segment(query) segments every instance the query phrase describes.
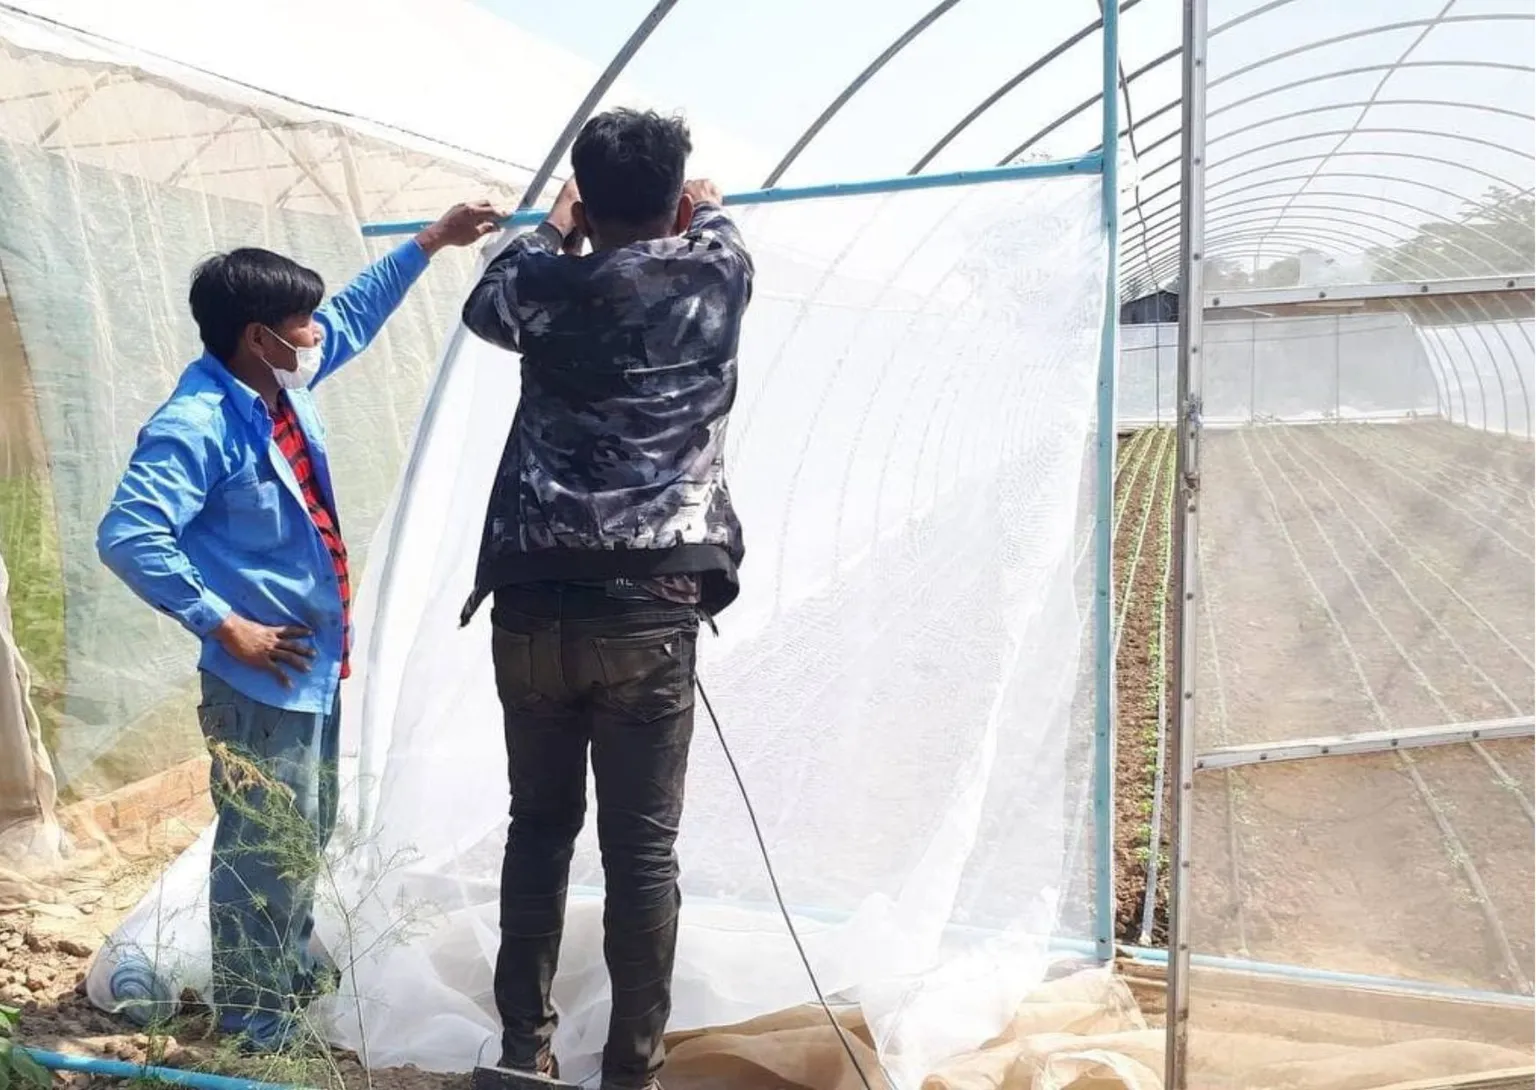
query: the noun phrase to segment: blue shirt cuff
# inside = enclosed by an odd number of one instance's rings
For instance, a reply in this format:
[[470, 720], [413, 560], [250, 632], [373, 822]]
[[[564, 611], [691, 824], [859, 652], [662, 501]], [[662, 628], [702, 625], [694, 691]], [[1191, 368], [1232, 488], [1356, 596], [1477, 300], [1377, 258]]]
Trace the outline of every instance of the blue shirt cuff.
[[431, 258], [414, 238], [408, 240], [395, 249], [391, 256], [408, 275], [418, 275], [427, 268], [430, 263]]
[[229, 604], [212, 591], [205, 591], [203, 597], [186, 610], [181, 619], [185, 626], [199, 638], [205, 638], [229, 616], [232, 610]]

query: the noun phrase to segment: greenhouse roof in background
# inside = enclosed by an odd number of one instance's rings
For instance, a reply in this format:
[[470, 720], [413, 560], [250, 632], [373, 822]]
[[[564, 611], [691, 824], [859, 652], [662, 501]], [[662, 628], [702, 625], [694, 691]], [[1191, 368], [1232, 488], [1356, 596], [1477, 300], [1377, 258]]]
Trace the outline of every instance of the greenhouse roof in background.
[[[856, 4], [809, 0], [728, 4], [681, 0], [479, 0], [254, 0], [234, 8], [184, 0], [0, 2], [0, 40], [19, 53], [63, 56], [77, 65], [48, 71], [69, 88], [36, 86], [43, 65], [0, 86], [0, 127], [124, 172], [239, 196], [243, 178], [289, 175], [280, 203], [303, 211], [342, 207], [361, 222], [427, 210], [463, 193], [472, 179], [497, 178], [514, 194], [532, 177], [601, 74], [643, 27], [649, 31], [599, 105], [633, 103], [686, 111], [695, 129], [696, 167], [730, 190], [952, 170], [1089, 153], [1099, 146], [1101, 15], [1095, 0], [893, 0]], [[1533, 10], [1522, 0], [1209, 0], [1206, 241], [1211, 288], [1460, 278], [1531, 273]], [[1181, 5], [1175, 0], [1130, 0], [1122, 6], [1121, 275], [1126, 298], [1176, 286], [1179, 239]], [[326, 127], [340, 125], [410, 153], [359, 173], [340, 151], [326, 162]], [[187, 89], [250, 106], [250, 115], [209, 107], [204, 136], [187, 147]], [[115, 80], [113, 68], [145, 72], [180, 91], [159, 96], [145, 79]], [[162, 154], [151, 152], [156, 114], [168, 118]], [[140, 133], [113, 133], [124, 115], [138, 119]]]

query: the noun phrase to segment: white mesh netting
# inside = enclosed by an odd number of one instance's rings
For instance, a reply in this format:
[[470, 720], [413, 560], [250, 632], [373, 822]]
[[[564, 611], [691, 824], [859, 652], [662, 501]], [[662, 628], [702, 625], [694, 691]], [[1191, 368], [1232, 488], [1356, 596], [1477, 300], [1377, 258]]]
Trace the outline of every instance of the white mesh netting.
[[[756, 805], [773, 859], [824, 988], [857, 999], [895, 1077], [911, 1085], [942, 1058], [992, 1038], [1043, 976], [1066, 868], [1067, 784], [1084, 784], [1085, 748], [1070, 745], [1083, 606], [1072, 578], [1102, 325], [1104, 253], [1097, 178], [762, 207], [740, 215], [759, 270], [741, 352], [741, 385], [727, 459], [748, 540], [742, 595], [703, 650], [700, 670]], [[456, 619], [471, 578], [488, 489], [517, 398], [517, 360], [470, 338], [452, 338], [405, 480], [376, 540], [360, 607], [359, 671], [345, 700], [345, 818], [323, 897], [322, 940], [349, 972], [330, 1026], [336, 1040], [359, 1045], [360, 1014], [374, 1063], [460, 1070], [489, 1055], [498, 1032], [489, 996], [508, 790], [485, 611], [464, 631]], [[776, 910], [741, 799], [701, 713], [681, 842], [685, 895], [673, 1029], [727, 1024], [804, 1003], [810, 988]], [[92, 975], [93, 994], [110, 1004], [110, 970], [121, 953], [142, 945], [171, 987], [206, 984], [206, 834], [132, 916]], [[600, 869], [590, 828], [579, 845], [558, 990], [563, 1056], [594, 1058], [607, 1025], [600, 937]]]

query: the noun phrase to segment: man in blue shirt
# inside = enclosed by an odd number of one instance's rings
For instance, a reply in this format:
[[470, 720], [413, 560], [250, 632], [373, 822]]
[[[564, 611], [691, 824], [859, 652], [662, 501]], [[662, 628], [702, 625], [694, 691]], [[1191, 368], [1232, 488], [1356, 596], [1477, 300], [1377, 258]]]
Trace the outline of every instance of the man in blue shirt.
[[280, 255], [257, 249], [239, 249], [207, 260], [194, 273], [189, 302], [206, 352], [185, 370], [169, 399], [147, 422], [97, 534], [99, 556], [138, 596], [179, 622], [202, 642], [200, 722], [214, 762], [211, 783], [218, 819], [210, 880], [214, 1003], [221, 1031], [240, 1035], [248, 1050], [271, 1051], [289, 1042], [302, 1004], [320, 987], [309, 949], [316, 873], [335, 823], [340, 681], [348, 675], [351, 582], [334, 499], [324, 431], [310, 390], [366, 348], [441, 247], [469, 245], [497, 228], [498, 213], [486, 203], [457, 206], [411, 241], [382, 258], [326, 303], [320, 275]]

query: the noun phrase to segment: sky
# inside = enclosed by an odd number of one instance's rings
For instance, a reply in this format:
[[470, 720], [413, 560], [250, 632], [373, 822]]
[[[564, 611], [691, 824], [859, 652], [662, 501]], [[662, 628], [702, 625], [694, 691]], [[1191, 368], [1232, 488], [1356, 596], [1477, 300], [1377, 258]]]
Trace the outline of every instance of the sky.
[[[773, 3], [681, 0], [626, 71], [625, 78], [662, 101], [728, 128], [777, 159], [860, 70], [934, 5], [934, 0], [881, 0], [880, 4], [825, 0], [777, 0]], [[1025, 65], [1098, 16], [1094, 0], [1062, 0], [1044, 5], [1012, 0], [961, 0], [867, 86], [808, 150], [802, 167], [785, 180], [807, 182], [905, 173], [964, 114]], [[1030, 91], [1013, 95], [934, 164], [935, 170], [990, 166], [1066, 108], [1095, 93], [1100, 85], [1100, 46], [1089, 39], [1041, 77]], [[579, 4], [542, 0], [479, 0], [481, 6], [601, 66], [652, 6], [652, 0], [583, 0]], [[1074, 156], [1097, 143], [1098, 113], [1090, 111], [1053, 143], [1063, 156]], [[1148, 8], [1177, 9], [1172, 0], [1143, 0]], [[1178, 28], [1169, 23], [1170, 45]]]
[[[1500, 180], [1529, 187], [1533, 163], [1530, 4], [1519, 0], [1290, 0], [1212, 37], [1209, 50], [1210, 224], [1218, 252], [1261, 263], [1310, 245], [1353, 251], [1406, 235], [1420, 222], [1456, 215], [1463, 202]], [[862, 67], [933, 6], [933, 0], [777, 0], [773, 2], [680, 0], [624, 74], [654, 99], [716, 124], [763, 150], [763, 162], [773, 164]], [[961, 0], [854, 98], [784, 178], [793, 184], [905, 174], [952, 125], [1008, 78], [1098, 16], [1095, 0]], [[937, 156], [928, 171], [992, 166], [1030, 137], [1097, 93], [1101, 72], [1100, 40], [1094, 34], [1011, 93]], [[1125, 223], [1137, 238], [1140, 218], [1153, 215], [1146, 235], [1166, 252], [1173, 241], [1165, 208], [1176, 202], [1177, 164], [1179, 110], [1143, 120], [1180, 95], [1176, 60], [1134, 80], [1132, 97], [1140, 164], [1122, 148]], [[475, 0], [481, 6], [601, 67], [650, 9], [653, 0]], [[1129, 74], [1177, 45], [1180, 35], [1178, 0], [1143, 0], [1122, 16], [1122, 63]], [[1095, 104], [1042, 140], [1032, 151], [1058, 158], [1080, 155], [1098, 145], [1099, 112]], [[1256, 0], [1209, 0], [1209, 23], [1214, 29], [1263, 5]], [[1448, 16], [1436, 27], [1408, 25], [1360, 36], [1357, 31]], [[1265, 231], [1282, 214], [1287, 231]], [[1476, 272], [1448, 265], [1442, 276]]]

